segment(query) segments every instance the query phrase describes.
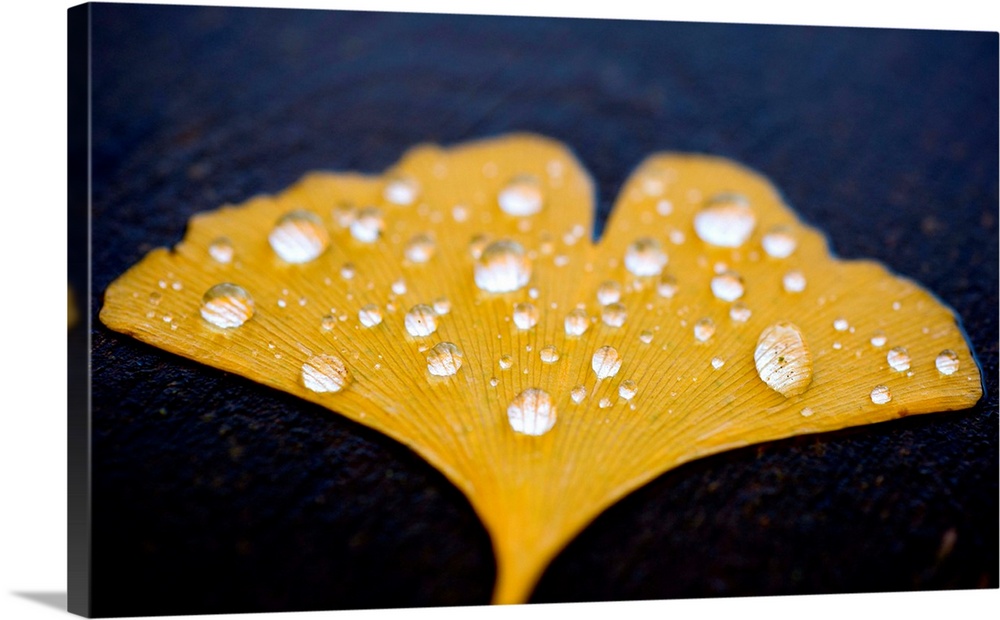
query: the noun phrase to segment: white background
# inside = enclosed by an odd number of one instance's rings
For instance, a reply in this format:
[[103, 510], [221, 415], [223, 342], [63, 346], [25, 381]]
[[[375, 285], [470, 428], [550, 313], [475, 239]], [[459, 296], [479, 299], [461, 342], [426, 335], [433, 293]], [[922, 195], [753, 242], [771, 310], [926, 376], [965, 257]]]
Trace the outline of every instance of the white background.
[[[0, 244], [2, 277], [0, 304], [0, 358], [4, 407], [0, 411], [0, 477], [0, 618], [23, 619], [64, 617], [66, 582], [66, 280], [66, 62], [66, 9], [74, 4], [52, 0], [35, 1], [6, 2], [0, 20], [3, 72], [0, 178], [4, 183]], [[365, 9], [707, 21], [892, 27], [992, 31], [1000, 30], [996, 0], [949, 0], [929, 4], [881, 0], [825, 2], [821, 9], [771, 0], [669, 2], [654, 0], [615, 0], [603, 3], [542, 0], [511, 0], [491, 5], [481, 0], [396, 2], [373, 0], [367, 2], [295, 1], [292, 7]], [[960, 592], [770, 598], [489, 608], [239, 615], [240, 619], [329, 618], [548, 618], [565, 613], [587, 617], [610, 613], [640, 617], [711, 617], [724, 614], [742, 618], [842, 618], [851, 616], [896, 618], [991, 617], [1000, 609], [1000, 590]], [[279, 2], [190, 1], [186, 4], [280, 6]]]

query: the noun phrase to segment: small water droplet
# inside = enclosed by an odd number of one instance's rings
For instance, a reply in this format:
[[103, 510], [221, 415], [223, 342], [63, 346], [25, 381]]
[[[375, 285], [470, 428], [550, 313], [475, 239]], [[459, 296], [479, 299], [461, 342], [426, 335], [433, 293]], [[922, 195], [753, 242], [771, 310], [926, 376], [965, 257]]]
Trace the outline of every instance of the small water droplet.
[[279, 219], [270, 233], [268, 239], [271, 246], [275, 253], [283, 260], [290, 263], [306, 263], [315, 259], [325, 251], [329, 243], [329, 235], [320, 218], [311, 212], [304, 210], [295, 210], [286, 214]]
[[800, 414], [804, 417], [809, 417], [813, 415], [814, 413], [813, 409], [809, 407], [804, 407], [800, 412]]
[[560, 357], [557, 348], [553, 345], [548, 345], [539, 350], [539, 355], [542, 362], [549, 364], [554, 363], [559, 360]]
[[615, 348], [608, 345], [603, 346], [594, 353], [592, 359], [592, 368], [596, 374], [598, 379], [601, 380], [615, 376], [620, 369], [622, 362], [621, 356]]
[[572, 388], [570, 393], [571, 399], [574, 403], [579, 404], [585, 399], [586, 395], [586, 388], [583, 384], [578, 384]]
[[734, 194], [721, 194], [714, 197], [694, 217], [694, 227], [697, 235], [704, 241], [713, 245], [723, 247], [738, 247], [744, 244], [752, 233], [756, 224], [756, 216], [745, 197]]
[[725, 364], [724, 360], [720, 357], [712, 357], [711, 364], [714, 369], [719, 369]]
[[625, 400], [630, 400], [637, 394], [637, 384], [632, 380], [624, 380], [619, 387], [619, 396]]
[[450, 376], [456, 374], [459, 369], [462, 365], [463, 357], [461, 352], [456, 345], [450, 342], [441, 342], [432, 347], [426, 356], [428, 371], [435, 376]]
[[378, 305], [372, 303], [364, 306], [358, 311], [358, 317], [359, 321], [364, 327], [369, 328], [379, 325], [382, 321], [382, 313]]
[[241, 326], [254, 315], [254, 303], [248, 292], [240, 286], [230, 283], [220, 283], [209, 288], [203, 296], [200, 312], [204, 319], [217, 327], [224, 328], [232, 328]]
[[832, 343], [832, 348], [836, 350], [841, 350], [842, 348], [842, 344], [838, 341], [836, 341]]
[[871, 390], [870, 396], [872, 403], [880, 405], [885, 404], [891, 401], [891, 394], [889, 388], [884, 385], [877, 385]]
[[398, 279], [391, 284], [391, 288], [392, 292], [396, 295], [403, 295], [408, 291], [406, 283], [403, 279]]
[[426, 234], [418, 234], [411, 238], [408, 242], [404, 250], [405, 256], [408, 260], [414, 263], [424, 263], [430, 260], [434, 255], [436, 251], [436, 244], [432, 238]]
[[518, 329], [525, 330], [533, 328], [537, 323], [539, 316], [539, 311], [534, 305], [530, 303], [523, 302], [515, 304], [513, 311], [513, 320]]
[[657, 202], [656, 207], [656, 211], [659, 215], [663, 216], [667, 216], [673, 213], [673, 207], [672, 202], [666, 199], [662, 199]]
[[484, 250], [489, 243], [490, 239], [487, 235], [481, 234], [471, 237], [468, 247], [469, 253], [472, 258], [478, 260], [481, 256]]
[[355, 218], [350, 225], [351, 236], [358, 241], [365, 243], [372, 243], [378, 240], [381, 235], [384, 228], [384, 220], [382, 212], [379, 208], [370, 206], [358, 211]]
[[332, 330], [336, 324], [336, 319], [331, 315], [324, 315], [321, 320], [321, 328], [326, 331]]
[[390, 177], [383, 190], [383, 198], [390, 203], [401, 206], [409, 206], [416, 200], [419, 193], [419, 183], [413, 178], [406, 175], [397, 174]]
[[532, 288], [528, 290], [528, 295], [532, 300], [538, 299], [538, 298], [540, 294], [537, 288], [532, 287]]
[[657, 284], [657, 292], [659, 296], [669, 299], [674, 297], [678, 290], [678, 285], [676, 280], [672, 275], [663, 274]]
[[625, 252], [624, 261], [627, 270], [634, 275], [641, 277], [659, 275], [669, 260], [658, 240], [650, 238], [640, 238], [631, 243]]
[[612, 281], [606, 281], [599, 284], [596, 294], [598, 301], [602, 306], [620, 301], [622, 292], [622, 287], [618, 282]]
[[956, 372], [959, 368], [960, 363], [958, 355], [953, 351], [949, 349], [944, 350], [936, 357], [935, 362], [936, 367], [939, 372], [945, 375], [950, 375]]
[[171, 323], [173, 319], [172, 315], [168, 313], [163, 315], [162, 320], [167, 323]]
[[878, 347], [884, 346], [887, 342], [887, 337], [885, 333], [881, 330], [876, 330], [871, 337], [870, 342], [873, 346]]
[[787, 397], [795, 396], [804, 393], [811, 381], [812, 373], [812, 365], [811, 354], [798, 327], [788, 322], [779, 322], [764, 329], [761, 333], [754, 354], [754, 361], [758, 374], [762, 381], [772, 389]]
[[612, 402], [610, 398], [605, 397], [599, 400], [599, 408], [604, 409], [608, 408], [612, 406]]
[[843, 332], [848, 330], [850, 326], [848, 322], [845, 318], [839, 317], [834, 321], [833, 326], [836, 331]]
[[482, 290], [493, 293], [509, 292], [517, 290], [527, 285], [531, 276], [531, 263], [520, 244], [510, 240], [500, 240], [489, 244], [483, 251], [475, 266], [475, 283]]
[[356, 214], [356, 210], [354, 206], [348, 203], [339, 203], [333, 207], [331, 214], [335, 224], [341, 228], [348, 228], [355, 218]]
[[544, 199], [540, 182], [535, 176], [525, 174], [514, 177], [498, 195], [498, 202], [500, 209], [509, 215], [519, 217], [531, 216], [539, 212], [542, 208]]
[[356, 266], [352, 263], [348, 262], [343, 264], [340, 270], [340, 274], [343, 279], [348, 280], [352, 279], [357, 275]]
[[777, 226], [766, 233], [762, 239], [762, 246], [765, 252], [771, 257], [780, 259], [789, 257], [795, 250], [797, 246], [797, 241], [788, 228], [783, 226]]
[[230, 240], [226, 237], [219, 237], [212, 241], [208, 249], [210, 257], [217, 262], [221, 264], [230, 264], [234, 256], [234, 249]]
[[693, 331], [695, 339], [700, 342], [706, 342], [715, 334], [715, 326], [714, 321], [710, 318], [705, 317], [697, 321], [693, 327]]
[[750, 318], [753, 312], [743, 302], [734, 302], [730, 308], [729, 314], [731, 319], [736, 322], [743, 323], [747, 322]]
[[489, 381], [489, 385], [492, 387], [496, 387], [497, 386], [499, 382], [497, 378], [494, 376], [492, 377], [491, 377]]
[[806, 279], [803, 273], [797, 270], [793, 270], [786, 273], [783, 277], [782, 283], [785, 291], [791, 293], [798, 293], [803, 291], [806, 286]]
[[451, 310], [452, 305], [450, 301], [446, 297], [441, 297], [433, 301], [433, 307], [435, 312], [439, 315], [447, 315]]
[[565, 331], [568, 336], [579, 336], [586, 332], [590, 324], [589, 318], [586, 312], [582, 309], [577, 308], [573, 310], [565, 316], [564, 327]]
[[513, 430], [523, 434], [535, 436], [542, 435], [551, 430], [556, 421], [556, 409], [552, 398], [546, 391], [536, 388], [529, 388], [517, 395], [510, 403], [507, 410], [509, 423]]
[[452, 207], [452, 216], [455, 222], [461, 223], [465, 222], [468, 218], [469, 214], [469, 209], [466, 205], [458, 204]]
[[154, 306], [158, 306], [162, 299], [162, 295], [158, 292], [154, 291], [149, 294], [149, 303]]
[[911, 361], [910, 357], [906, 348], [902, 347], [896, 347], [887, 352], [887, 362], [892, 369], [899, 372], [903, 372], [909, 370]]
[[639, 340], [645, 344], [649, 344], [652, 342], [654, 335], [652, 331], [648, 330], [644, 330], [640, 333]]
[[418, 337], [425, 337], [434, 333], [437, 329], [437, 316], [432, 307], [422, 304], [417, 304], [410, 309], [405, 316], [404, 321], [406, 330], [411, 336]]
[[345, 363], [341, 358], [332, 355], [321, 354], [312, 357], [301, 366], [301, 378], [305, 388], [318, 393], [332, 393], [341, 391], [351, 380], [349, 372]]
[[277, 302], [278, 307], [283, 308], [287, 307], [287, 303], [285, 299], [278, 299]]
[[610, 327], [620, 327], [624, 324], [627, 317], [627, 312], [624, 305], [616, 302], [607, 305], [602, 308], [602, 320], [604, 324]]
[[500, 356], [498, 363], [500, 368], [504, 370], [511, 368], [513, 361], [510, 355], [505, 354]]
[[730, 271], [726, 271], [716, 276], [711, 280], [711, 289], [713, 294], [716, 298], [724, 301], [731, 302], [736, 300], [743, 296], [745, 290], [742, 278], [736, 273]]

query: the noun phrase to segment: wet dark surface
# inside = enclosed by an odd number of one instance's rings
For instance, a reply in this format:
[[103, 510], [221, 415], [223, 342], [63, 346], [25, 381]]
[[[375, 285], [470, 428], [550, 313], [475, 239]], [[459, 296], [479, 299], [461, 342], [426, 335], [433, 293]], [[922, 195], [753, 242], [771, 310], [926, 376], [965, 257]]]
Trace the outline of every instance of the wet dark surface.
[[[876, 258], [931, 290], [960, 315], [984, 370], [987, 396], [969, 411], [925, 416], [827, 435], [775, 442], [705, 459], [664, 474], [608, 510], [553, 562], [532, 598], [536, 602], [998, 587], [997, 264], [998, 75], [997, 34], [285, 11], [97, 5], [93, 6], [93, 299], [95, 317], [106, 286], [152, 248], [177, 243], [191, 214], [282, 189], [312, 169], [380, 171], [416, 142], [448, 144], [520, 130], [542, 133], [570, 144], [597, 182], [600, 214], [605, 215], [620, 185], [645, 155], [660, 150], [699, 151], [731, 157], [768, 175], [807, 222], [825, 231], [839, 256]], [[98, 616], [475, 604], [488, 602], [495, 571], [488, 537], [465, 498], [440, 474], [396, 442], [315, 406], [232, 375], [173, 356], [95, 324], [93, 328], [93, 610]]]

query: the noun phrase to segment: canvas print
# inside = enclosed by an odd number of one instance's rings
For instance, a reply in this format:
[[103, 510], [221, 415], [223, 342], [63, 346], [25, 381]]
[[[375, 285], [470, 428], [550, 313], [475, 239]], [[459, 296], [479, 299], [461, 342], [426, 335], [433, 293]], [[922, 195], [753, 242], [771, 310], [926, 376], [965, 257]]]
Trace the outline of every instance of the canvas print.
[[90, 164], [70, 171], [70, 217], [89, 240], [90, 257], [70, 252], [70, 394], [90, 392], [90, 410], [70, 407], [70, 609], [91, 616], [267, 612], [997, 588], [997, 33], [94, 3], [70, 10], [71, 157]]

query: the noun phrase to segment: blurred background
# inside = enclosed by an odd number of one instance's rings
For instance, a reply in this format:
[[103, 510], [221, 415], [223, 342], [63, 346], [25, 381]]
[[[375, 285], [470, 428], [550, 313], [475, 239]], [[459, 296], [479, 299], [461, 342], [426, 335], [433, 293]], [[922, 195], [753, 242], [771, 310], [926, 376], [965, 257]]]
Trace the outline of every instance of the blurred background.
[[[106, 286], [153, 248], [178, 243], [192, 214], [285, 188], [311, 169], [379, 172], [419, 141], [452, 144], [513, 131], [535, 131], [569, 144], [595, 179], [600, 223], [631, 170], [652, 151], [697, 151], [730, 157], [768, 175], [806, 222], [827, 233], [834, 252], [845, 258], [875, 258], [934, 292], [959, 315], [982, 365], [987, 394], [975, 409], [754, 446], [691, 463], [661, 476], [608, 510], [554, 560], [532, 599], [547, 602], [982, 588], [998, 587], [997, 355], [998, 341], [998, 37], [996, 33], [196, 7], [92, 4], [92, 312], [96, 318]], [[316, 406], [145, 345], [94, 323], [92, 333], [94, 612], [103, 616], [487, 604], [496, 572], [488, 536], [467, 501], [447, 480], [402, 445]]]

